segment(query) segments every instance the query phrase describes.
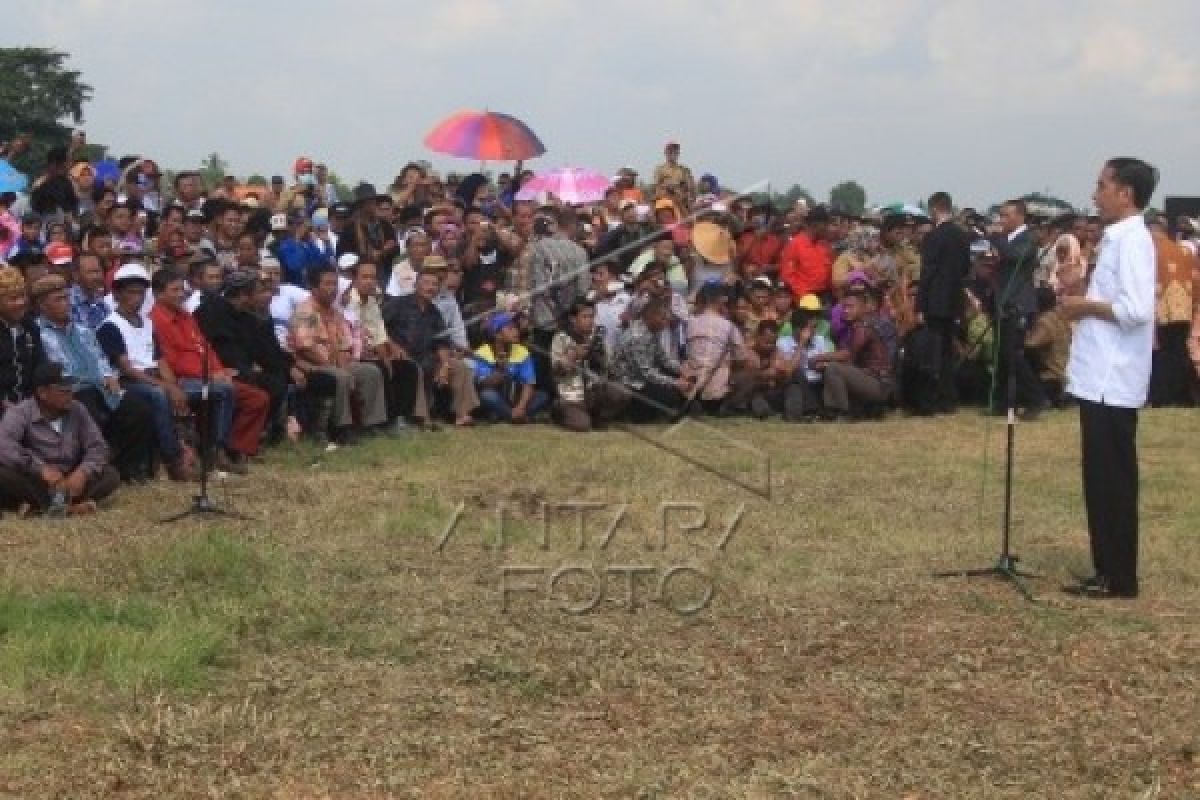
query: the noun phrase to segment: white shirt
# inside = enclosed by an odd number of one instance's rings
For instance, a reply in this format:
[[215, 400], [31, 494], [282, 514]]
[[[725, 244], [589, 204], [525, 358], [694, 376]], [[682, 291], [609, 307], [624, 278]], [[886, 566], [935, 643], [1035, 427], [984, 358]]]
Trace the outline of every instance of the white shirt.
[[269, 309], [273, 327], [277, 339], [283, 347], [287, 348], [290, 321], [296, 308], [310, 297], [309, 292], [296, 286], [288, 284], [281, 284], [276, 294], [272, 297]]
[[1107, 227], [1100, 243], [1096, 266], [1088, 288], [1087, 300], [1111, 303], [1116, 323], [1090, 316], [1079, 320], [1074, 333], [1067, 370], [1067, 392], [1081, 399], [1110, 406], [1138, 409], [1146, 403], [1150, 377], [1154, 335], [1156, 266], [1154, 244], [1141, 215], [1134, 215]]

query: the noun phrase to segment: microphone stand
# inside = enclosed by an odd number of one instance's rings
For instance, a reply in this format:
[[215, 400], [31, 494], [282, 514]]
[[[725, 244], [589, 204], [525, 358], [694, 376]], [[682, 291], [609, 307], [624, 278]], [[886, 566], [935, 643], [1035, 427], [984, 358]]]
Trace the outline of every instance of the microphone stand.
[[[1004, 339], [999, 333], [1006, 328], [1005, 321], [1014, 321], [1012, 335], [1007, 338], [1007, 368], [1005, 392], [1007, 409], [1006, 420], [1006, 451], [1004, 501], [1001, 552], [994, 566], [978, 569], [958, 570], [935, 573], [935, 577], [995, 577], [1011, 582], [1031, 603], [1035, 600], [1023, 579], [1039, 577], [1023, 570], [1018, 566], [1019, 558], [1011, 551], [1011, 523], [1017, 398], [1016, 359], [1025, 357], [1022, 351], [1024, 318], [1010, 298], [1027, 258], [1022, 255], [996, 305], [996, 313], [993, 323], [998, 339]], [[989, 392], [989, 404], [994, 400]]]
[[180, 521], [193, 516], [214, 516], [242, 520], [249, 520], [249, 516], [230, 510], [220, 508], [211, 498], [209, 492], [209, 475], [212, 470], [213, 452], [213, 398], [211, 389], [210, 358], [210, 344], [205, 337], [202, 352], [202, 386], [197, 428], [200, 442], [200, 484], [199, 493], [193, 497], [191, 506], [184, 511], [160, 520], [160, 524], [167, 524]]

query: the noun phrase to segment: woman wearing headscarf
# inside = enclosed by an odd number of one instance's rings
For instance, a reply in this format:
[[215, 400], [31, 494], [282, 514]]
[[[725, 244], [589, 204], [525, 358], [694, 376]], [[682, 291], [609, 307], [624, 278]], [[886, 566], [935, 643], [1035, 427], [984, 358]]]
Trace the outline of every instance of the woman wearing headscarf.
[[1080, 242], [1069, 230], [1059, 236], [1054, 245], [1056, 266], [1050, 282], [1060, 297], [1070, 295], [1083, 295], [1086, 291], [1087, 262]]
[[878, 253], [879, 243], [878, 233], [873, 228], [863, 227], [850, 233], [847, 239], [847, 248], [834, 262], [832, 269], [832, 277], [835, 295], [840, 296], [849, 285], [851, 275], [859, 272], [875, 281], [880, 277]]

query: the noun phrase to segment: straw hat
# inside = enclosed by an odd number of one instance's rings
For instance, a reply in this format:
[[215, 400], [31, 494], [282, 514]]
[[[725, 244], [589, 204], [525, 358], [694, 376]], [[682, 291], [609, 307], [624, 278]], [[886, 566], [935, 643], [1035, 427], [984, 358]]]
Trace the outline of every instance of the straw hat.
[[715, 265], [727, 265], [731, 263], [732, 237], [728, 230], [722, 226], [711, 222], [703, 221], [696, 224], [692, 231], [692, 245], [705, 261]]

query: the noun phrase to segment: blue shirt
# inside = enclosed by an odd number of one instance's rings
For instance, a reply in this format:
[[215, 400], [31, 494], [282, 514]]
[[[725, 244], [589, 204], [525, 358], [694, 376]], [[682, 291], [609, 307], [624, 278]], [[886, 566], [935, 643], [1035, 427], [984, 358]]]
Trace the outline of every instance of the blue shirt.
[[502, 366], [497, 364], [496, 355], [491, 345], [484, 345], [476, 350], [470, 358], [476, 381], [485, 380], [495, 373], [497, 369], [503, 368], [510, 380], [519, 385], [532, 385], [536, 383], [536, 375], [532, 356], [526, 348], [519, 344], [513, 344], [510, 349], [507, 363]]
[[111, 311], [105, 301], [103, 292], [93, 297], [89, 297], [79, 285], [75, 284], [69, 288], [69, 296], [72, 319], [76, 324], [94, 331], [105, 321]]
[[117, 376], [116, 372], [101, 348], [92, 330], [72, 322], [63, 327], [58, 327], [40, 315], [37, 320], [45, 353], [48, 360], [61, 364], [65, 375], [77, 379], [80, 388], [95, 388], [104, 391], [106, 403], [113, 409], [120, 403], [120, 396], [107, 391], [104, 386], [105, 379]]

